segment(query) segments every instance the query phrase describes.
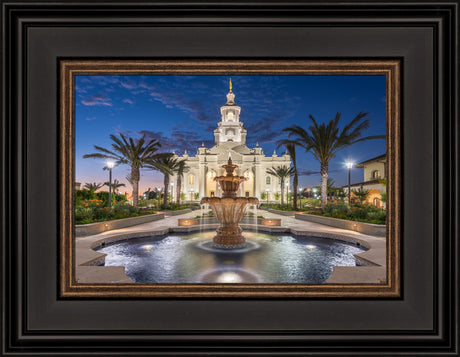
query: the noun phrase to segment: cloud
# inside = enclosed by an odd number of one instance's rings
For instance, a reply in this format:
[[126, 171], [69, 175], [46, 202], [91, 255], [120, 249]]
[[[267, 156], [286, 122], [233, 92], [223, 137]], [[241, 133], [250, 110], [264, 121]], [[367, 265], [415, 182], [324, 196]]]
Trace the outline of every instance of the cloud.
[[96, 117], [87, 117], [86, 119], [87, 121], [91, 121], [96, 119]]
[[128, 98], [126, 98], [122, 100], [122, 102], [130, 104], [133, 104], [134, 102], [134, 101]]
[[107, 96], [101, 95], [97, 94], [99, 95], [93, 95], [88, 99], [82, 100], [81, 103], [86, 106], [112, 106], [112, 104]]
[[210, 147], [214, 145], [214, 140], [203, 140], [203, 135], [188, 130], [174, 129], [170, 135], [171, 136], [167, 136], [162, 132], [157, 132], [145, 130], [137, 133], [141, 135], [145, 135], [147, 140], [155, 139], [159, 141], [161, 145], [161, 152], [168, 152], [177, 151], [177, 154], [182, 154], [186, 149], [189, 154], [194, 155], [198, 147], [200, 147], [204, 143], [206, 147]]
[[125, 80], [120, 83], [121, 87], [122, 87], [129, 90], [133, 89], [138, 87], [138, 84], [133, 80]]

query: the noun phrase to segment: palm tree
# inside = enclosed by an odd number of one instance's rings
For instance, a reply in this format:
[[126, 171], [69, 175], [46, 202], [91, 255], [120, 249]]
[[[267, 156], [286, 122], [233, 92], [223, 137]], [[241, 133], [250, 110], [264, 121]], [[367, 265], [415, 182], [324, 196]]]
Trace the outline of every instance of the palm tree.
[[138, 194], [140, 175], [140, 168], [144, 167], [147, 161], [162, 157], [169, 154], [156, 153], [161, 146], [159, 142], [155, 139], [145, 142], [145, 134], [138, 140], [125, 136], [120, 133], [120, 138], [112, 134], [110, 137], [113, 142], [111, 146], [112, 150], [107, 149], [96, 145], [93, 147], [100, 152], [84, 155], [83, 158], [97, 158], [114, 160], [116, 165], [123, 164], [129, 165], [131, 168], [130, 178], [131, 177], [133, 189], [132, 193], [133, 205], [138, 205]]
[[291, 158], [293, 167], [293, 209], [297, 211], [297, 202], [298, 178], [298, 174], [296, 162], [296, 142], [291, 140], [285, 140], [287, 139], [283, 140], [280, 140], [277, 142], [278, 146], [284, 145], [287, 151]]
[[[114, 192], [117, 192], [119, 187], [125, 187], [125, 185], [124, 183], [120, 183], [116, 178], [111, 184], [112, 189], [113, 187]], [[105, 186], [109, 186], [109, 182], [105, 182], [104, 184]]]
[[164, 191], [163, 204], [163, 208], [167, 208], [167, 203], [168, 197], [167, 197], [170, 180], [170, 176], [177, 170], [178, 165], [180, 161], [176, 158], [170, 156], [149, 160], [145, 167], [155, 170], [159, 170], [164, 176]]
[[359, 189], [353, 190], [352, 191], [357, 197], [359, 200], [361, 204], [367, 199], [369, 192], [369, 190], [367, 189], [365, 189], [361, 186]]
[[281, 204], [284, 204], [284, 192], [285, 182], [286, 178], [290, 178], [294, 173], [294, 169], [290, 167], [284, 166], [277, 166], [279, 167], [275, 167], [267, 169], [266, 172], [268, 174], [276, 177], [280, 180], [281, 190]]
[[181, 190], [181, 186], [182, 182], [183, 174], [188, 171], [189, 167], [186, 164], [185, 160], [179, 160], [176, 166], [175, 173], [177, 175], [176, 190], [176, 203], [180, 205]]
[[88, 189], [89, 191], [94, 192], [103, 187], [103, 185], [102, 183], [98, 183], [94, 182], [95, 183], [86, 183], [84, 186], [84, 188]]
[[294, 138], [298, 146], [304, 147], [307, 152], [311, 151], [313, 155], [320, 163], [321, 185], [321, 204], [324, 205], [327, 201], [327, 181], [329, 164], [332, 158], [341, 150], [356, 143], [373, 139], [386, 139], [385, 135], [370, 136], [362, 137], [363, 131], [370, 127], [370, 120], [364, 118], [369, 114], [365, 112], [361, 112], [340, 130], [339, 126], [341, 113], [337, 112], [336, 116], [327, 125], [323, 123], [319, 125], [313, 116], [309, 115], [312, 125], [308, 126], [308, 131], [297, 125], [293, 125], [282, 130], [289, 133], [289, 138]]

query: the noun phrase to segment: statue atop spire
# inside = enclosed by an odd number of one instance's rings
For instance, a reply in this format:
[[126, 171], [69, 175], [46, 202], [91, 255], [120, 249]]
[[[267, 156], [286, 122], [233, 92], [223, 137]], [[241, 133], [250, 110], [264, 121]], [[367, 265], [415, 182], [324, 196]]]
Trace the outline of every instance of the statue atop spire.
[[232, 91], [232, 82], [230, 77], [229, 84], [229, 93], [227, 95], [227, 101], [226, 105], [235, 105], [234, 98], [235, 98], [235, 94]]

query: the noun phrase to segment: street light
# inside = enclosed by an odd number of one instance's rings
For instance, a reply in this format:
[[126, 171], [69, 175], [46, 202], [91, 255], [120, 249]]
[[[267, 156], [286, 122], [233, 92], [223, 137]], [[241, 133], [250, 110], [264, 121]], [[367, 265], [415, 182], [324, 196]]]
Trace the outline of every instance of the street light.
[[286, 185], [286, 191], [287, 201], [287, 205], [289, 205], [289, 190], [290, 192], [289, 187], [289, 181]]
[[270, 192], [269, 188], [266, 189], [266, 194], [267, 204], [268, 206], [268, 200], [269, 190]]
[[109, 206], [109, 211], [111, 208], [112, 199], [111, 201], [112, 188], [112, 168], [114, 167], [115, 163], [112, 161], [108, 161], [106, 164], [109, 170]]
[[172, 181], [170, 184], [171, 188], [170, 189], [170, 202], [174, 201], [173, 200], [173, 192], [174, 184]]
[[351, 178], [351, 169], [353, 168], [354, 164], [353, 162], [349, 161], [348, 160], [345, 164], [348, 169], [348, 206], [350, 206], [351, 202], [351, 182], [350, 184]]

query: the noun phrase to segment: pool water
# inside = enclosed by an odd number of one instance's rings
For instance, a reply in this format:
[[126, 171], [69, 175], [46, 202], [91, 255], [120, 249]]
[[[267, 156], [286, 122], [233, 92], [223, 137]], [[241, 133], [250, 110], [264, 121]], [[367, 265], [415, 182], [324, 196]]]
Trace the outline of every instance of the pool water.
[[128, 277], [136, 283], [321, 283], [328, 279], [334, 266], [356, 266], [354, 255], [364, 251], [362, 248], [330, 239], [306, 237], [296, 237], [286, 234], [273, 235], [247, 231], [243, 232], [248, 241], [247, 249], [227, 250], [213, 249], [211, 241], [215, 231], [206, 231], [186, 235], [172, 234], [165, 237], [152, 237], [131, 239], [100, 248], [96, 251], [107, 254], [104, 266], [124, 266]]

